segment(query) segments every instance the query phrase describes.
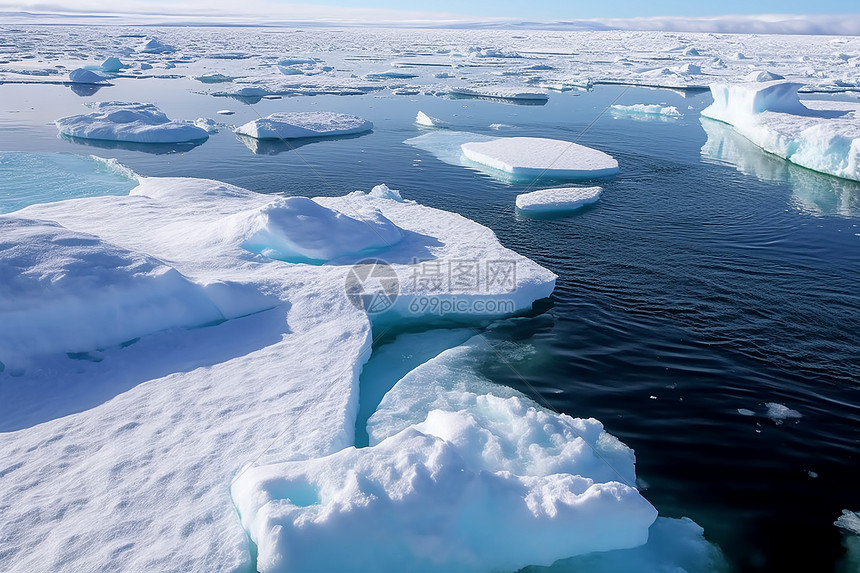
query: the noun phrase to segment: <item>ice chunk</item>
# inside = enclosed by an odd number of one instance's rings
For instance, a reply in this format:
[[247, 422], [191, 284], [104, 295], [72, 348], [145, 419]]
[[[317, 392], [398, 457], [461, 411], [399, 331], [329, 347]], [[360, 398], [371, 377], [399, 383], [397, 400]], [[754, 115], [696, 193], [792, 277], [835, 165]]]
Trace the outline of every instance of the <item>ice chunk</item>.
[[451, 88], [447, 91], [451, 96], [482, 98], [505, 101], [542, 104], [548, 102], [548, 96], [546, 92], [538, 91], [531, 91], [519, 88], [506, 86], [487, 86], [485, 87], [471, 87]]
[[668, 106], [657, 104], [646, 104], [618, 105], [611, 105], [612, 112], [618, 112], [624, 114], [638, 114], [657, 115], [676, 118], [682, 115], [675, 106]]
[[516, 199], [516, 207], [526, 213], [541, 213], [571, 211], [597, 202], [602, 192], [602, 187], [563, 187], [561, 188], [549, 188], [518, 195]]
[[288, 197], [274, 202], [253, 213], [240, 223], [246, 237], [241, 245], [246, 249], [273, 259], [297, 262], [323, 262], [342, 256], [376, 252], [390, 248], [402, 239], [401, 230], [376, 210], [364, 210], [355, 217], [324, 207], [307, 197]]
[[486, 142], [470, 142], [461, 145], [462, 153], [470, 160], [519, 177], [538, 177], [575, 179], [608, 176], [618, 172], [618, 162], [606, 153], [568, 141], [542, 138], [524, 137], [501, 138]]
[[444, 121], [430, 116], [421, 111], [419, 111], [416, 116], [415, 123], [418, 125], [426, 127], [445, 127], [449, 124]]
[[785, 78], [783, 76], [767, 71], [751, 71], [748, 75], [744, 76], [744, 80], [748, 82], [769, 82], [777, 80], [782, 80]]
[[334, 136], [364, 133], [373, 129], [373, 124], [365, 119], [352, 115], [329, 112], [276, 112], [265, 118], [252, 121], [237, 128], [236, 133], [258, 139], [285, 139]]
[[117, 73], [123, 69], [129, 67], [117, 58], [112, 56], [107, 58], [100, 66], [103, 71], [110, 73]]
[[842, 515], [833, 523], [838, 527], [855, 535], [860, 536], [860, 512], [853, 512], [849, 510], [843, 510]]
[[802, 417], [800, 413], [782, 404], [772, 402], [766, 404], [767, 410], [766, 415], [778, 425], [789, 419], [798, 419]]
[[801, 84], [782, 81], [730, 84], [715, 84], [710, 87], [715, 102], [702, 112], [703, 116], [730, 124], [740, 133], [766, 151], [813, 170], [849, 179], [860, 180], [860, 105], [848, 110], [838, 104], [819, 104], [813, 109], [800, 102], [797, 91]]
[[93, 71], [83, 68], [78, 68], [69, 73], [69, 80], [71, 83], [82, 84], [103, 84], [107, 83], [107, 78]]
[[246, 470], [235, 482], [231, 492], [246, 528], [258, 547], [258, 567], [265, 572], [317, 568], [328, 571], [458, 571], [515, 570], [528, 565], [548, 565], [561, 558], [593, 552], [634, 547], [644, 544], [657, 512], [634, 488], [621, 482], [633, 479], [633, 452], [607, 434], [596, 420], [579, 420], [545, 411], [515, 391], [482, 380], [474, 369], [476, 361], [498, 359], [480, 340], [444, 352], [407, 375], [384, 397], [380, 410], [389, 411], [395, 403], [400, 416], [382, 415], [372, 427], [370, 448], [344, 450], [329, 457], [256, 467]]
[[0, 360], [6, 364], [22, 364], [32, 357], [44, 354], [86, 352], [115, 345], [148, 334], [169, 328], [199, 326], [225, 320], [223, 316], [202, 289], [160, 261], [107, 243], [92, 235], [70, 231], [55, 223], [5, 216], [0, 218], [0, 320]]
[[172, 121], [153, 104], [108, 101], [89, 104], [92, 113], [61, 118], [54, 122], [61, 134], [79, 138], [137, 143], [180, 143], [204, 140], [209, 137], [207, 131], [187, 122]]
[[148, 38], [138, 49], [139, 52], [153, 54], [157, 54], [172, 53], [176, 51], [174, 47], [163, 43], [155, 38]]

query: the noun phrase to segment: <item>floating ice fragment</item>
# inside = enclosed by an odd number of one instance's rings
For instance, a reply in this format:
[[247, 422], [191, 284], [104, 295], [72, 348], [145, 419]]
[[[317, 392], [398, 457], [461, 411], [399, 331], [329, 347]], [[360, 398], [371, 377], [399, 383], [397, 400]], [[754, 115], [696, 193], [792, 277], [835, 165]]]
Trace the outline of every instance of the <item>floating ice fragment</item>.
[[516, 207], [526, 213], [542, 213], [572, 211], [597, 202], [602, 192], [602, 187], [563, 187], [538, 190], [528, 193], [518, 195], [516, 199]]
[[450, 88], [448, 92], [452, 96], [482, 98], [506, 101], [545, 103], [548, 99], [548, 95], [544, 92], [540, 92], [530, 91], [513, 87], [499, 86], [487, 86], [489, 87], [455, 88]]
[[128, 66], [115, 57], [109, 57], [100, 66], [103, 71], [110, 73], [116, 73], [120, 71]]
[[444, 121], [430, 116], [421, 111], [418, 111], [415, 121], [416, 124], [426, 127], [444, 127], [448, 125], [448, 123]]
[[232, 115], [236, 113], [233, 110], [225, 109], [222, 110], [218, 110], [216, 113], [220, 115]]
[[568, 141], [543, 138], [522, 137], [499, 138], [492, 141], [463, 143], [461, 147], [463, 154], [470, 160], [519, 177], [538, 177], [575, 179], [608, 176], [618, 172], [618, 162], [606, 153]]
[[636, 114], [657, 115], [676, 118], [682, 115], [675, 106], [668, 106], [657, 104], [644, 104], [622, 105], [615, 104], [610, 107], [614, 112]]
[[208, 138], [207, 131], [188, 122], [172, 121], [153, 104], [108, 101], [88, 104], [93, 113], [60, 118], [54, 122], [61, 134], [79, 138], [140, 143], [180, 143], [204, 140]]
[[742, 408], [738, 408], [737, 410], [738, 414], [742, 415], [743, 416], [753, 416], [755, 415], [754, 411], [748, 409]]
[[838, 519], [833, 524], [846, 531], [854, 534], [860, 536], [860, 512], [853, 512], [846, 509]]
[[778, 425], [783, 423], [786, 419], [798, 419], [802, 417], [800, 413], [782, 404], [770, 402], [766, 404], [767, 410], [766, 416], [772, 420]]
[[276, 112], [265, 118], [251, 121], [237, 128], [235, 133], [259, 139], [285, 139], [334, 136], [364, 133], [373, 129], [373, 124], [365, 119], [352, 115], [330, 112]]

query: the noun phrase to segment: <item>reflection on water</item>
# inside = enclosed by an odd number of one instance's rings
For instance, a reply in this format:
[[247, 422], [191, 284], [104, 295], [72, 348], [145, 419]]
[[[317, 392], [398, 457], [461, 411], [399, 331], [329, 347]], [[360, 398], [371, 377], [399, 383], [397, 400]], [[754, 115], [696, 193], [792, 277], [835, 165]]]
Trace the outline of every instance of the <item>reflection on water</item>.
[[338, 136], [314, 137], [308, 137], [295, 139], [258, 139], [240, 134], [236, 134], [236, 138], [240, 141], [251, 151], [255, 154], [264, 155], [276, 155], [284, 152], [293, 151], [304, 146], [324, 141], [342, 140], [358, 138], [373, 132], [368, 131], [358, 134], [353, 134]]
[[728, 125], [705, 118], [700, 118], [701, 124], [709, 138], [701, 150], [702, 157], [717, 163], [731, 165], [743, 174], [753, 176], [761, 180], [788, 184], [792, 190], [792, 206], [804, 213], [816, 216], [837, 215], [851, 217], [860, 216], [860, 183], [823, 174], [804, 168], [766, 152], [735, 131]]
[[91, 96], [98, 92], [102, 87], [111, 87], [111, 84], [87, 84], [73, 83], [68, 85], [72, 92], [79, 96], [84, 97]]
[[184, 153], [200, 145], [207, 140], [205, 139], [181, 143], [141, 143], [107, 140], [102, 140], [82, 138], [71, 136], [64, 134], [58, 134], [59, 138], [70, 142], [105, 149], [121, 149], [133, 151], [141, 151], [146, 153], [159, 155], [177, 153]]

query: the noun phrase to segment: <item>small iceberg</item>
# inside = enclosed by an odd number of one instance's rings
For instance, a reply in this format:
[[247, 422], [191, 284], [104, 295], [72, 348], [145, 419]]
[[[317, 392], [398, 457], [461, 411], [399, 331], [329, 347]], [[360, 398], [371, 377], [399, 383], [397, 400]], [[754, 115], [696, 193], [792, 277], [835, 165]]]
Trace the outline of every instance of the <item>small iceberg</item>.
[[595, 186], [593, 187], [565, 187], [544, 189], [518, 195], [516, 199], [516, 205], [519, 210], [525, 213], [549, 213], [573, 211], [597, 202], [602, 192], [602, 187]]
[[548, 96], [546, 92], [540, 91], [529, 91], [514, 87], [500, 86], [493, 86], [491, 87], [455, 88], [449, 89], [448, 94], [455, 97], [467, 97], [506, 101], [516, 103], [528, 103], [542, 105], [548, 101]]
[[472, 161], [518, 177], [539, 177], [569, 179], [600, 177], [616, 174], [619, 170], [617, 161], [609, 155], [598, 150], [567, 141], [544, 138], [524, 137], [512, 137], [483, 142], [471, 142], [462, 144], [461, 149], [466, 158]]
[[88, 104], [93, 113], [65, 117], [54, 121], [61, 134], [72, 137], [87, 139], [113, 141], [129, 143], [166, 144], [184, 143], [205, 140], [209, 135], [207, 131], [191, 123], [171, 120], [153, 104], [108, 101]]
[[800, 101], [798, 91], [802, 84], [777, 80], [776, 81], [733, 84], [713, 84], [710, 88], [715, 102], [702, 112], [702, 116], [729, 124], [739, 133], [766, 151], [809, 169], [847, 179], [860, 180], [860, 104], [841, 102], [813, 101]]
[[129, 67], [116, 57], [109, 57], [100, 66], [102, 71], [109, 73], [117, 73], [126, 68]]
[[258, 139], [286, 139], [348, 135], [364, 133], [373, 129], [373, 123], [357, 116], [331, 112], [276, 112], [262, 119], [254, 120], [236, 128], [235, 133]]
[[416, 124], [425, 127], [446, 127], [449, 125], [448, 122], [430, 116], [421, 111], [418, 111], [415, 121]]
[[137, 50], [142, 53], [159, 54], [172, 53], [176, 51], [174, 47], [163, 43], [157, 39], [153, 38], [150, 38], [141, 45]]
[[108, 83], [108, 79], [104, 76], [94, 71], [83, 68], [78, 68], [69, 73], [69, 82], [76, 84], [97, 84], [104, 85]]

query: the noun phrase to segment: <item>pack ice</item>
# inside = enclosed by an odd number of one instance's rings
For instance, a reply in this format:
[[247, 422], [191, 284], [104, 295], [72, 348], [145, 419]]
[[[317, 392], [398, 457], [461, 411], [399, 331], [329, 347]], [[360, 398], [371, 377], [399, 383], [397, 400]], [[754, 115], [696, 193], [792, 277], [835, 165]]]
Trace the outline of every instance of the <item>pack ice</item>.
[[619, 171], [617, 161], [609, 155], [598, 150], [567, 141], [544, 138], [524, 137], [511, 137], [482, 142], [469, 142], [461, 145], [463, 155], [469, 160], [504, 172], [516, 177], [539, 177], [572, 179], [598, 177], [613, 175]]
[[374, 124], [364, 119], [353, 115], [330, 112], [276, 112], [265, 118], [254, 120], [236, 128], [235, 133], [258, 139], [286, 139], [337, 136], [363, 133], [372, 130]]
[[171, 120], [153, 104], [107, 101], [87, 104], [92, 113], [59, 118], [55, 123], [60, 133], [68, 136], [87, 139], [117, 141], [131, 143], [182, 143], [205, 140], [209, 135], [207, 131], [191, 123]]
[[807, 168], [847, 179], [860, 180], [860, 104], [806, 100], [801, 102], [798, 95], [799, 83], [776, 80], [776, 81], [733, 84], [713, 84], [710, 89], [715, 102], [702, 112], [702, 116], [730, 124], [734, 129], [764, 150]]

